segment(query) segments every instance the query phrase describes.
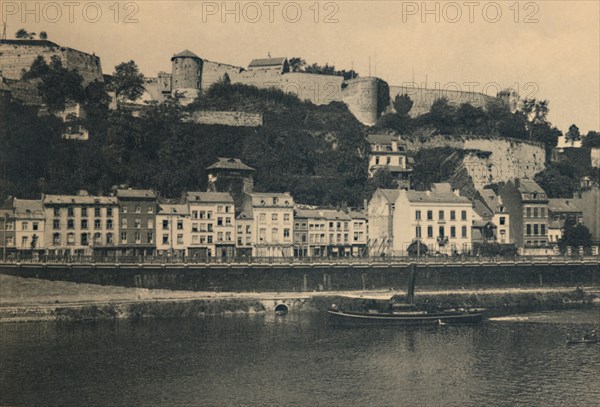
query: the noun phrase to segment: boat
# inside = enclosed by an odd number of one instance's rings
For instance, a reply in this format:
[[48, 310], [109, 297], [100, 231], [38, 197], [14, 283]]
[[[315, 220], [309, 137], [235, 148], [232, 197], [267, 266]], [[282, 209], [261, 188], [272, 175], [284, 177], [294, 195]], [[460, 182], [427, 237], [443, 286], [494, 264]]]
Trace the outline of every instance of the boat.
[[388, 310], [384, 311], [366, 308], [360, 311], [340, 309], [337, 305], [333, 304], [328, 310], [328, 314], [332, 322], [368, 324], [428, 324], [428, 323], [440, 325], [453, 324], [474, 324], [482, 322], [486, 310], [482, 308], [471, 308], [467, 309], [461, 308], [435, 310], [429, 309], [423, 309], [416, 306], [414, 302], [414, 289], [416, 277], [416, 267], [413, 266], [409, 276], [406, 303], [397, 303], [391, 304]]

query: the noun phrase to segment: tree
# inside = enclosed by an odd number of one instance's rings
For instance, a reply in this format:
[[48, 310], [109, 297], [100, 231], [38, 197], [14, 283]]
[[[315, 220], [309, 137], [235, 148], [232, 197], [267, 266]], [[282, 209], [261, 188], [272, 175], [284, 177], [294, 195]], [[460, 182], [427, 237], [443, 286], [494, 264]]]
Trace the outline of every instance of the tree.
[[28, 31], [22, 28], [15, 33], [15, 38], [20, 39], [26, 39], [31, 40], [35, 38], [36, 34], [37, 33], [32, 32], [28, 32]]
[[574, 124], [572, 124], [569, 128], [568, 132], [565, 135], [565, 139], [567, 142], [571, 142], [572, 145], [575, 141], [577, 141], [581, 139], [581, 137], [580, 132], [578, 127]]
[[582, 143], [585, 148], [600, 148], [600, 132], [594, 131], [589, 131], [585, 137], [584, 136], [583, 141]]
[[41, 76], [41, 81], [38, 85], [38, 90], [49, 110], [54, 111], [62, 110], [67, 102], [82, 102], [84, 99], [84, 93], [82, 84], [83, 80], [82, 76], [76, 71], [72, 71], [62, 66], [62, 63], [59, 57], [53, 56], [47, 73]]
[[404, 116], [408, 114], [413, 106], [413, 102], [407, 94], [401, 95], [396, 95], [393, 102], [393, 106], [397, 114]]
[[143, 74], [139, 72], [139, 68], [135, 62], [132, 59], [131, 61], [122, 63], [116, 66], [113, 73], [112, 84], [118, 100], [123, 101], [127, 100], [134, 101], [138, 99], [145, 92], [144, 83], [144, 78]]
[[425, 115], [425, 122], [435, 127], [441, 134], [453, 134], [455, 128], [456, 108], [450, 105], [448, 99], [444, 97], [438, 99], [433, 102], [429, 113]]
[[415, 240], [408, 246], [407, 251], [409, 255], [409, 256], [413, 257], [418, 256], [423, 256], [427, 254], [428, 249], [427, 245], [426, 245], [419, 240]]
[[306, 66], [306, 61], [303, 59], [299, 57], [293, 57], [288, 60], [288, 63], [290, 67], [291, 72], [299, 72], [303, 71], [305, 64]]
[[528, 98], [521, 101], [520, 107], [520, 111], [524, 114], [526, 120], [526, 124], [530, 139], [532, 139], [533, 133], [533, 128], [535, 125], [539, 125], [547, 123], [547, 116], [549, 111], [548, 102], [547, 100], [538, 100], [534, 98]]
[[45, 31], [41, 31], [39, 35], [39, 38], [42, 40], [47, 40], [48, 36], [46, 32]]
[[45, 76], [49, 73], [50, 69], [43, 56], [39, 55], [32, 63], [28, 71], [23, 72], [22, 79], [26, 80], [38, 78], [41, 78]]
[[562, 236], [557, 245], [563, 254], [566, 251], [567, 247], [578, 248], [582, 246], [585, 248], [590, 247], [592, 243], [592, 237], [590, 231], [585, 225], [578, 223], [570, 217], [565, 223]]

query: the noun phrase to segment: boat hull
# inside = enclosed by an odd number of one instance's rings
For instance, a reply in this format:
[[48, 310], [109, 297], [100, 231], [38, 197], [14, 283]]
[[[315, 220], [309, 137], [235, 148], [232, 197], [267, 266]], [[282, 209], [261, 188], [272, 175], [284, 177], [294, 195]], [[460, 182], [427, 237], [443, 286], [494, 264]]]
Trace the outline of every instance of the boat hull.
[[483, 319], [483, 312], [430, 313], [422, 314], [367, 313], [333, 310], [328, 310], [329, 318], [334, 322], [338, 322], [354, 324], [397, 324], [401, 325], [428, 324], [474, 324], [481, 323]]

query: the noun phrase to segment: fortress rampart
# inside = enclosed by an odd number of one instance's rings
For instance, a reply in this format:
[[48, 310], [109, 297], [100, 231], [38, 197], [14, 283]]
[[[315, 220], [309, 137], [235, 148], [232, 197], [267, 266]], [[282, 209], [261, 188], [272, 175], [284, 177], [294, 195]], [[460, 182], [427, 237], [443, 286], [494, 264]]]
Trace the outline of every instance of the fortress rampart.
[[50, 41], [42, 40], [0, 40], [0, 69], [3, 77], [13, 80], [20, 80], [23, 72], [28, 71], [32, 63], [38, 56], [42, 56], [48, 64], [51, 62], [52, 57], [56, 56], [61, 59], [63, 66], [71, 70], [77, 70], [83, 78], [84, 86], [95, 80], [103, 81], [100, 58], [94, 55], [91, 55], [84, 52], [60, 46]]

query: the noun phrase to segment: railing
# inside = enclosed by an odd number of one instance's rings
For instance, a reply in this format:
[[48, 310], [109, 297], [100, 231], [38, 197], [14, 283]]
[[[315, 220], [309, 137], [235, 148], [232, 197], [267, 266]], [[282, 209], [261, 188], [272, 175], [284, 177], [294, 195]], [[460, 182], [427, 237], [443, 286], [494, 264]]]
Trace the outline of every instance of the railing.
[[389, 266], [416, 263], [426, 265], [442, 264], [447, 265], [486, 265], [502, 263], [525, 264], [572, 264], [576, 263], [593, 264], [600, 264], [600, 256], [596, 255], [588, 256], [577, 255], [573, 256], [516, 256], [494, 257], [461, 256], [445, 257], [410, 257], [406, 256], [366, 257], [222, 257], [162, 256], [103, 256], [75, 255], [57, 256], [49, 255], [29, 256], [17, 255], [6, 258], [4, 262], [0, 259], [0, 264], [119, 264], [164, 265], [168, 264], [179, 265], [195, 264], [202, 265], [297, 265], [338, 265], [342, 266], [377, 265]]

